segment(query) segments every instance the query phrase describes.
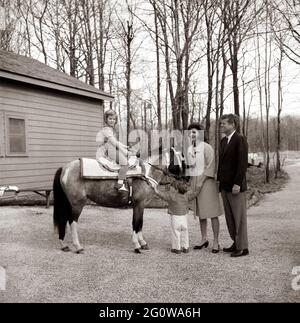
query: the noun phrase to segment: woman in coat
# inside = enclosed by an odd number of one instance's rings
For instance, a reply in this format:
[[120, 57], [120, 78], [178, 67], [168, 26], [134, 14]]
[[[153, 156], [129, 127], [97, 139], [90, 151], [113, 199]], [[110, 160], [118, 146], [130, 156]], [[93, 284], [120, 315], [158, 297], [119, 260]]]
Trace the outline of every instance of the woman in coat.
[[190, 133], [192, 144], [188, 147], [187, 154], [188, 174], [190, 177], [191, 185], [193, 190], [201, 186], [200, 194], [192, 202], [191, 207], [195, 216], [199, 217], [201, 234], [201, 241], [199, 245], [194, 246], [194, 249], [202, 249], [203, 247], [207, 248], [209, 244], [207, 236], [207, 219], [211, 219], [212, 229], [214, 237], [212, 252], [215, 253], [219, 252], [219, 221], [218, 217], [224, 212], [220, 201], [219, 194], [215, 177], [215, 157], [213, 148], [207, 143], [204, 131], [204, 127], [198, 123], [193, 123], [189, 125], [188, 129]]

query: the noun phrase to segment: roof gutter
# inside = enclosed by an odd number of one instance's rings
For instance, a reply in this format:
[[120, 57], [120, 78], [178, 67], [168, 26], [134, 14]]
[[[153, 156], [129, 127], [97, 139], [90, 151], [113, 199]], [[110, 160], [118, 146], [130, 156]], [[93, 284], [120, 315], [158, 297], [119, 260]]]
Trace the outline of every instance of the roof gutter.
[[91, 98], [107, 101], [113, 101], [114, 97], [111, 95], [107, 93], [101, 93], [99, 90], [99, 94], [93, 91], [89, 91], [88, 89], [79, 89], [75, 87], [60, 84], [49, 81], [45, 81], [40, 79], [29, 77], [23, 75], [12, 73], [6, 71], [0, 70], [0, 78], [3, 78], [11, 80], [29, 84], [45, 88], [49, 88], [51, 89], [78, 95]]

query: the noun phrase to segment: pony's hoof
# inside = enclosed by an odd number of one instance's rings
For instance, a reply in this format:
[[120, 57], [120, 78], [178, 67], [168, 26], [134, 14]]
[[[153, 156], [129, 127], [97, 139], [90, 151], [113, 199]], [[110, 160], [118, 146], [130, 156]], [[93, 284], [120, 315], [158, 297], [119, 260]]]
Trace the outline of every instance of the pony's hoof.
[[142, 245], [141, 248], [143, 250], [149, 250], [149, 246], [146, 244], [144, 245]]
[[82, 248], [77, 250], [76, 249], [76, 254], [83, 254], [84, 253], [84, 249]]
[[135, 248], [137, 249], [134, 249], [134, 252], [138, 254], [141, 254], [141, 252], [139, 248]]
[[60, 249], [65, 252], [69, 252], [70, 250], [71, 249], [67, 246], [65, 246]]

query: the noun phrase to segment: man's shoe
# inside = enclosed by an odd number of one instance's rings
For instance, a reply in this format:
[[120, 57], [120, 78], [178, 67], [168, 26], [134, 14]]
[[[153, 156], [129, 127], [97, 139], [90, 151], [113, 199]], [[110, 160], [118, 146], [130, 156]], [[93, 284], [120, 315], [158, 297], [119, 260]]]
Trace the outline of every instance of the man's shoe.
[[181, 250], [175, 249], [171, 249], [171, 251], [172, 253], [181, 254]]
[[245, 256], [249, 254], [249, 250], [247, 249], [243, 249], [245, 250], [238, 250], [234, 251], [231, 255], [231, 257], [236, 257]]
[[182, 252], [185, 253], [189, 253], [189, 248], [182, 248]]
[[236, 246], [234, 242], [231, 247], [227, 248], [223, 248], [223, 251], [226, 252], [231, 252], [231, 253], [236, 251], [236, 249], [237, 251]]

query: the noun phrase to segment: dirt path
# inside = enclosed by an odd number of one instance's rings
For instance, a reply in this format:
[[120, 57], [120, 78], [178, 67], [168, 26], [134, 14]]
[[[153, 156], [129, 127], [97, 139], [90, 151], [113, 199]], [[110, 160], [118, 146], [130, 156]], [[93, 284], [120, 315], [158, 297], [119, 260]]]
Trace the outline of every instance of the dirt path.
[[[300, 163], [286, 167], [291, 178], [284, 190], [266, 196], [259, 205], [251, 208], [248, 213], [250, 252], [250, 256], [233, 259], [223, 252], [211, 254], [211, 243], [208, 249], [177, 255], [170, 253], [169, 219], [165, 210], [149, 209], [145, 211], [144, 224], [144, 234], [151, 248], [140, 256], [132, 253], [131, 236], [131, 211], [108, 209], [90, 206], [86, 207], [80, 220], [80, 236], [85, 249], [85, 254], [63, 253], [58, 249], [57, 237], [53, 234], [52, 219], [52, 208], [48, 209], [41, 207], [0, 207], [0, 265], [6, 269], [7, 282], [5, 291], [0, 291], [0, 302], [300, 302], [300, 291], [292, 290], [292, 268], [300, 265]], [[191, 246], [199, 241], [199, 229], [198, 224], [191, 215], [189, 219]], [[221, 225], [220, 240], [222, 247], [230, 244], [224, 218], [220, 217]], [[70, 231], [66, 239], [70, 240]], [[209, 226], [209, 234], [211, 238], [211, 230]]]
[[251, 208], [248, 213], [249, 223], [249, 235], [251, 240], [252, 262], [250, 271], [259, 272], [259, 280], [257, 285], [264, 283], [266, 287], [265, 296], [260, 300], [267, 301], [300, 302], [300, 291], [293, 291], [291, 285], [292, 279], [296, 277], [292, 273], [292, 268], [296, 266], [300, 266], [300, 163], [298, 162], [284, 168], [290, 176], [289, 182], [283, 190], [275, 193], [266, 195], [260, 204]]

